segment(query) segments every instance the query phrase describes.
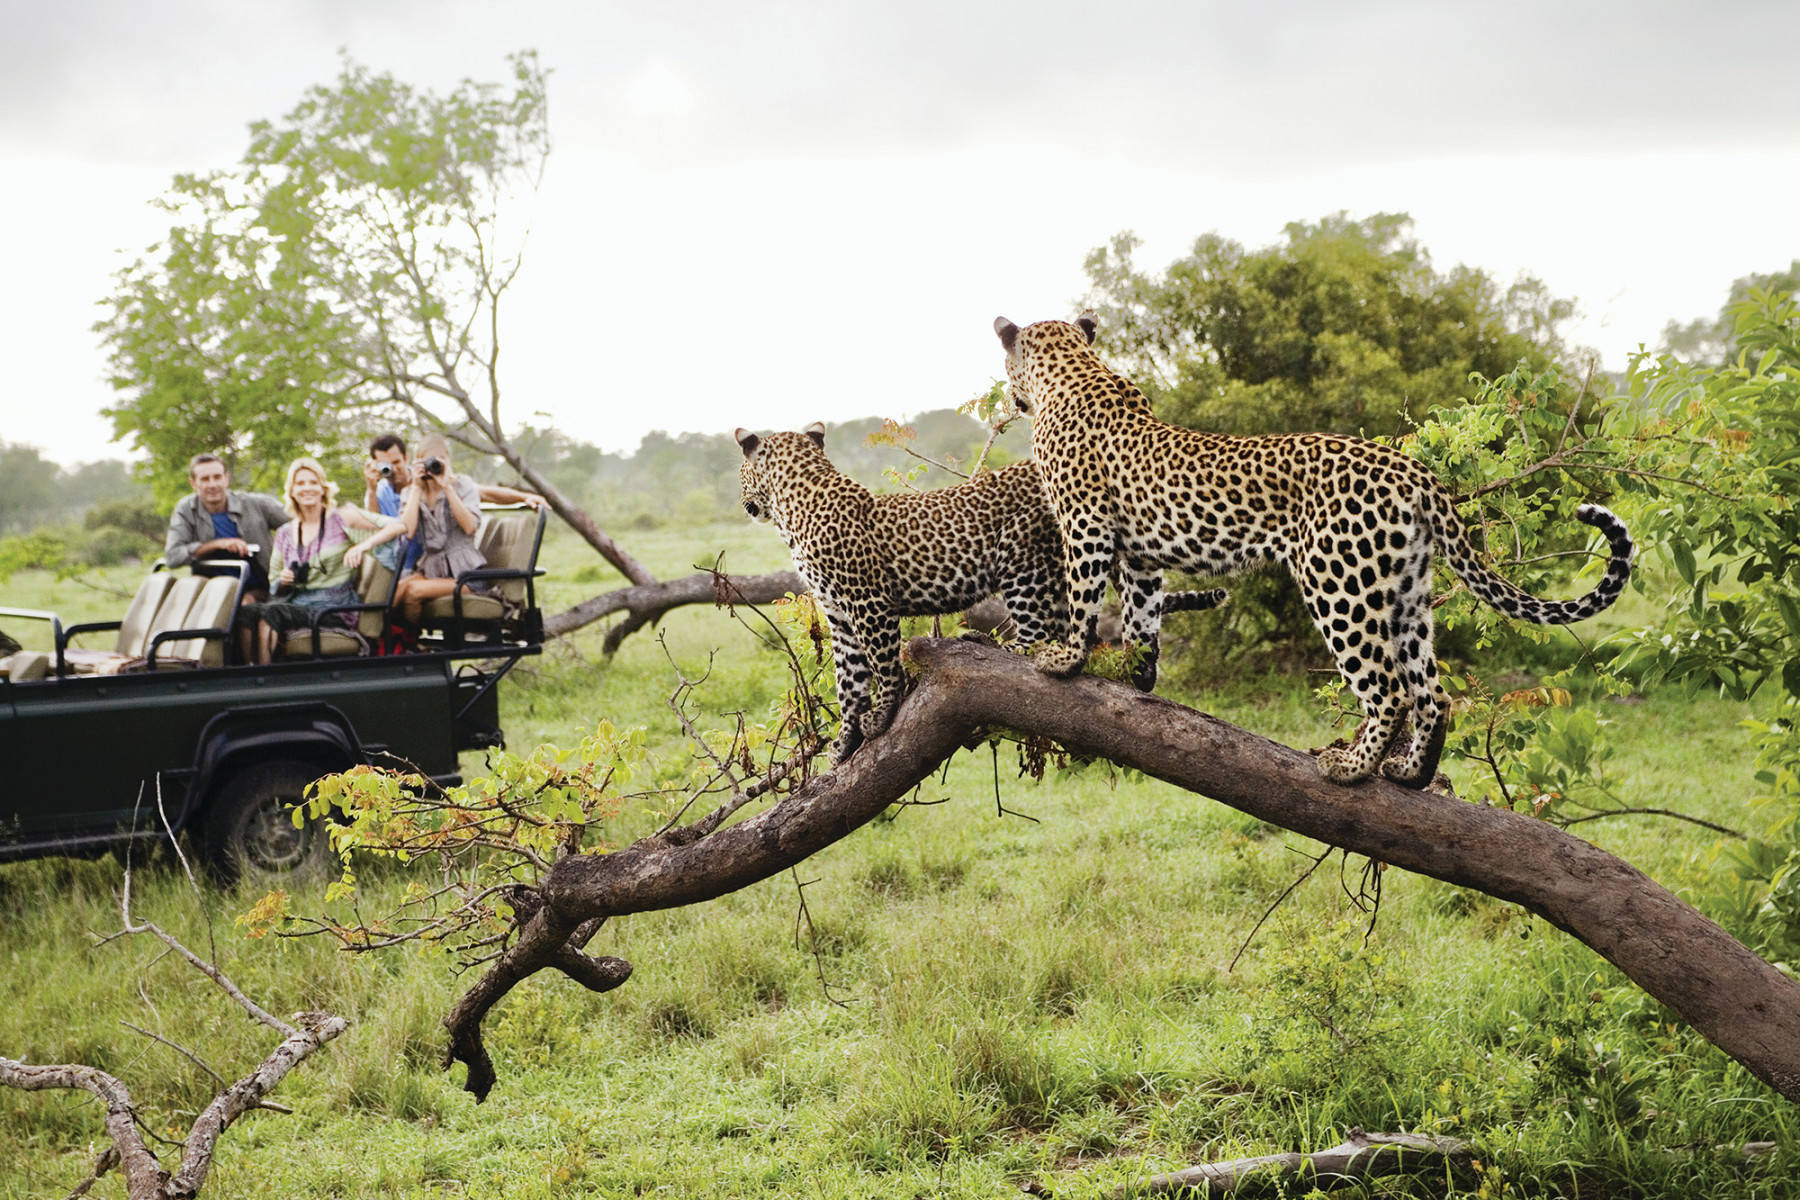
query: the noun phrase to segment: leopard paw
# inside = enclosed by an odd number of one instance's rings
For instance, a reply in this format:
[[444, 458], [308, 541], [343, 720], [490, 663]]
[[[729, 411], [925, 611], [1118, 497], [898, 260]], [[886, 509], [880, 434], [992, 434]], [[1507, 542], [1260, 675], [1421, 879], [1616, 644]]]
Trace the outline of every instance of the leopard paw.
[[1040, 671], [1057, 677], [1070, 678], [1081, 671], [1088, 655], [1066, 643], [1049, 643], [1034, 650], [1031, 654], [1032, 661]]
[[1356, 755], [1351, 750], [1333, 746], [1319, 751], [1317, 756], [1320, 772], [1324, 778], [1341, 785], [1349, 785], [1361, 782], [1372, 774], [1371, 770], [1358, 764]]

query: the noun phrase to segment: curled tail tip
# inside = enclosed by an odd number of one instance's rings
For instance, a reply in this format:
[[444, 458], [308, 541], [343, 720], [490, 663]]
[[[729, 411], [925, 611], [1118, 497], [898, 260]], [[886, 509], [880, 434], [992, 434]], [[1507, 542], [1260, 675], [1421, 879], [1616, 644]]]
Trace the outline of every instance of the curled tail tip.
[[1576, 511], [1576, 519], [1585, 524], [1603, 529], [1613, 527], [1624, 528], [1623, 522], [1609, 509], [1602, 505], [1589, 503], [1579, 506]]

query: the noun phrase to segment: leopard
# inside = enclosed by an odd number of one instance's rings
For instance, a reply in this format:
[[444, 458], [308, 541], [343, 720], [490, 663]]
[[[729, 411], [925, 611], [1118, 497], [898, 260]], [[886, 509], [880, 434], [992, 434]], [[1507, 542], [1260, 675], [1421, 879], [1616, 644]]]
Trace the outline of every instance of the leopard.
[[1180, 570], [1220, 576], [1277, 563], [1290, 573], [1363, 716], [1349, 742], [1318, 751], [1320, 773], [1339, 785], [1359, 784], [1376, 773], [1411, 789], [1431, 785], [1444, 750], [1450, 706], [1434, 652], [1431, 584], [1434, 547], [1474, 595], [1509, 618], [1550, 626], [1586, 620], [1612, 606], [1630, 579], [1634, 544], [1624, 523], [1602, 504], [1581, 504], [1575, 520], [1598, 530], [1609, 546], [1605, 570], [1591, 592], [1571, 600], [1541, 599], [1515, 586], [1481, 561], [1451, 494], [1424, 463], [1387, 444], [1338, 433], [1227, 435], [1188, 429], [1158, 420], [1143, 392], [1104, 364], [1094, 349], [1097, 321], [1086, 312], [1074, 322], [1042, 321], [1021, 328], [1002, 316], [993, 325], [1004, 349], [1011, 402], [1032, 420], [1032, 450], [1062, 539], [1070, 625], [1066, 639], [1040, 647], [1033, 661], [1051, 676], [1078, 672], [1094, 646], [1099, 599], [1109, 572]]
[[[1016, 629], [1009, 644], [1022, 648], [1062, 638], [1068, 624], [1061, 539], [1045, 498], [1036, 463], [1028, 460], [978, 472], [968, 482], [932, 490], [877, 494], [836, 468], [825, 453], [825, 426], [817, 422], [802, 431], [760, 435], [740, 427], [733, 433], [745, 456], [740, 466], [741, 502], [752, 521], [772, 523], [788, 547], [796, 570], [818, 603], [831, 634], [841, 731], [829, 750], [834, 767], [889, 728], [905, 690], [900, 654], [900, 618], [957, 613], [998, 592]], [[1136, 649], [1131, 682], [1145, 692], [1155, 685], [1160, 623], [1165, 612], [1205, 610], [1225, 601], [1225, 589], [1166, 593], [1160, 573], [1147, 573], [1122, 592], [1123, 638]]]

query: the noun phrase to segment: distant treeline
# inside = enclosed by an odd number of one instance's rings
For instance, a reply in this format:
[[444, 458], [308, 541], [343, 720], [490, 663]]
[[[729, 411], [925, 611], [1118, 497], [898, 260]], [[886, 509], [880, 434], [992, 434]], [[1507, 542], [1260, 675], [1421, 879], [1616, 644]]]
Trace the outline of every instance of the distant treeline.
[[[558, 486], [584, 506], [603, 527], [619, 532], [727, 519], [740, 513], [738, 470], [743, 454], [730, 434], [649, 433], [633, 454], [610, 453], [552, 430], [518, 439], [528, 458]], [[870, 445], [868, 438], [884, 429], [882, 418], [871, 417], [827, 425], [826, 451], [838, 468], [876, 490], [896, 490], [900, 485], [883, 472], [906, 473], [920, 461], [891, 444]], [[917, 414], [906, 424], [917, 436], [906, 444], [916, 453], [966, 468], [986, 439], [987, 427], [951, 408]], [[1007, 431], [989, 454], [995, 466], [1029, 456], [1029, 432], [1022, 421]], [[476, 465], [473, 473], [490, 481], [511, 482], [502, 463], [491, 461]], [[933, 469], [914, 481], [913, 487], [936, 487], [957, 481], [955, 476]]]
[[[622, 531], [707, 522], [738, 515], [740, 449], [729, 434], [650, 433], [632, 454], [611, 453], [551, 429], [521, 437], [520, 446], [556, 485], [581, 503], [606, 528]], [[167, 510], [153, 505], [149, 486], [133, 478], [128, 464], [114, 459], [63, 468], [34, 447], [0, 443], [0, 537], [56, 527], [73, 549], [101, 528], [128, 530], [145, 544], [110, 536], [105, 559], [155, 548]], [[891, 444], [870, 445], [869, 436], [884, 429], [882, 418], [870, 417], [827, 426], [827, 451], [840, 468], [878, 491], [900, 487], [884, 471], [906, 472], [920, 461]], [[986, 427], [953, 409], [921, 413], [907, 424], [917, 435], [908, 445], [919, 454], [967, 467], [987, 437]], [[1029, 455], [1029, 433], [1021, 422], [996, 443], [989, 460], [997, 466]], [[358, 457], [345, 452], [330, 456], [345, 499], [361, 500]], [[516, 483], [502, 461], [462, 458], [456, 464], [484, 481]], [[913, 482], [917, 487], [937, 487], [956, 481], [953, 475], [933, 469]]]

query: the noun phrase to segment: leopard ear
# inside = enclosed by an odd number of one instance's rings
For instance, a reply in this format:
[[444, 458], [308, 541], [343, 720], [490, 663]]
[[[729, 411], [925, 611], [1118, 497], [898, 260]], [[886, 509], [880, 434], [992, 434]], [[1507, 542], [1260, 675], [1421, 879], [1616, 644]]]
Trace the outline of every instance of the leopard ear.
[[740, 427], [734, 430], [734, 436], [741, 447], [746, 459], [752, 456], [759, 447], [761, 440], [757, 435]]
[[1085, 334], [1087, 344], [1091, 346], [1095, 340], [1098, 323], [1096, 314], [1091, 310], [1086, 310], [1078, 316], [1075, 323]]
[[1007, 319], [1003, 317], [996, 317], [994, 324], [994, 328], [1002, 343], [1005, 350], [1010, 353], [1013, 349], [1020, 332], [1019, 328]]
[[802, 431], [809, 438], [822, 450], [824, 450], [826, 429], [823, 422], [815, 422]]

